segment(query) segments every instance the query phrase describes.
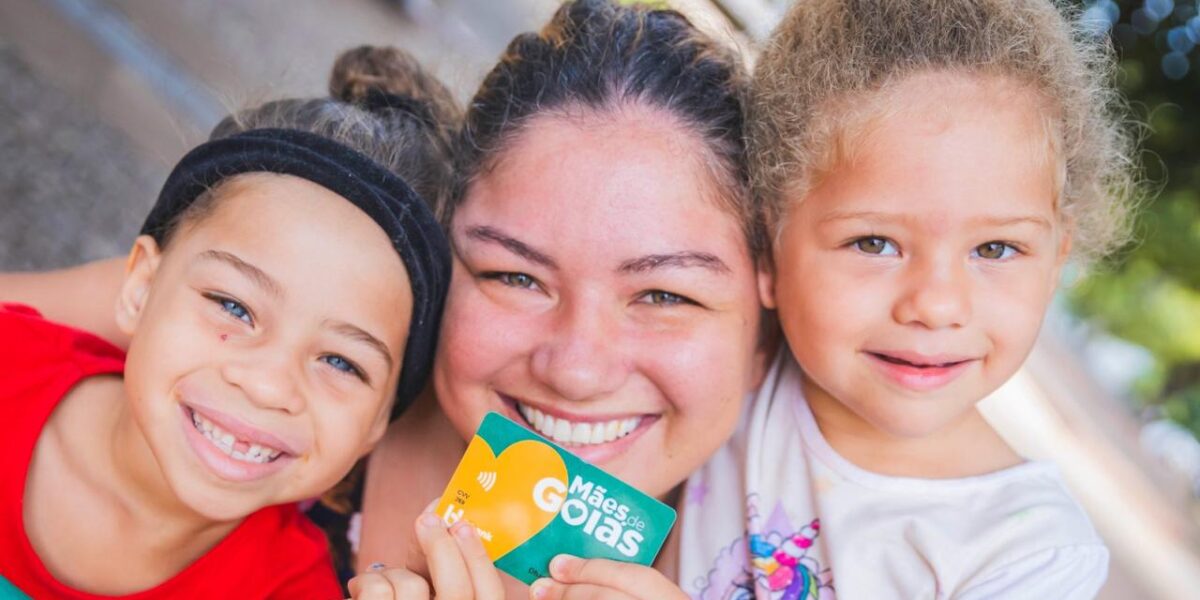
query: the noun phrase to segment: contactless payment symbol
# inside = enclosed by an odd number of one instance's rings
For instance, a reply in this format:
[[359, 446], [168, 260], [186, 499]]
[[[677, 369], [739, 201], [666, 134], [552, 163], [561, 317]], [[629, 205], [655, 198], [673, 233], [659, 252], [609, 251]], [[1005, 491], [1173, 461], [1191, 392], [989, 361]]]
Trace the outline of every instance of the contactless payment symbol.
[[492, 487], [494, 487], [496, 479], [496, 472], [492, 471], [481, 471], [476, 478], [477, 480], [485, 491], [491, 491]]
[[676, 518], [674, 510], [500, 415], [489, 413], [475, 434], [439, 502], [437, 512], [448, 525], [465, 518], [476, 528], [486, 550], [498, 568], [527, 583], [546, 574], [551, 557], [563, 552], [588, 558], [599, 557], [651, 565]]

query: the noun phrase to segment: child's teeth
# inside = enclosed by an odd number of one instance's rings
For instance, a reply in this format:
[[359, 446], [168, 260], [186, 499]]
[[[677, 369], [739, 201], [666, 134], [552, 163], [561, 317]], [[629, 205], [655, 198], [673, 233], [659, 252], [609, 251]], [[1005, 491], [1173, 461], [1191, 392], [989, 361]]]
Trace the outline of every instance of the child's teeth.
[[282, 451], [273, 448], [242, 442], [237, 445], [245, 445], [244, 451], [234, 449], [237, 438], [192, 410], [192, 420], [197, 430], [218, 449], [235, 460], [253, 463], [265, 463], [277, 457]]
[[636, 417], [596, 422], [575, 423], [563, 418], [550, 416], [533, 407], [517, 403], [518, 411], [533, 428], [544, 436], [562, 444], [579, 445], [587, 445], [607, 443], [631, 433], [641, 421], [641, 417]]

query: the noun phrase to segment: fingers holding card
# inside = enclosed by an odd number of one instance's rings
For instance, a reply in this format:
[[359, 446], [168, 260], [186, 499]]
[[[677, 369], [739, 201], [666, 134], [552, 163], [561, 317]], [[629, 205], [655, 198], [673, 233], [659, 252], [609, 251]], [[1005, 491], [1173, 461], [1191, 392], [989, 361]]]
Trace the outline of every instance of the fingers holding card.
[[436, 513], [448, 526], [464, 519], [469, 520], [480, 543], [496, 567], [527, 584], [548, 575], [550, 560], [557, 554], [568, 553], [586, 558], [602, 558], [650, 566], [676, 519], [674, 510], [499, 414], [489, 412], [476, 433], [437, 506]]

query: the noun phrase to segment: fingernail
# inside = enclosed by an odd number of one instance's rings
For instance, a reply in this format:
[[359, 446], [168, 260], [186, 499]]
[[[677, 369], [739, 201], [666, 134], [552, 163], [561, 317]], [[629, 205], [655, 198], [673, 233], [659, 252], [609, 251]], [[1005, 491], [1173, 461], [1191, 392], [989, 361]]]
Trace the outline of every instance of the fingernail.
[[536, 600], [543, 600], [549, 597], [549, 589], [551, 585], [551, 580], [545, 578], [541, 578], [536, 580], [531, 586], [531, 596]]
[[552, 575], [561, 579], [565, 574], [575, 557], [565, 554], [559, 554], [553, 558], [549, 565], [549, 569]]
[[434, 514], [430, 512], [426, 512], [421, 516], [420, 521], [421, 525], [427, 527], [435, 527], [441, 524], [441, 520]]
[[438, 502], [439, 502], [441, 497], [436, 497], [428, 503], [423, 512], [433, 512], [436, 507]]
[[370, 571], [379, 571], [385, 569], [385, 564], [380, 562], [375, 562], [368, 567]]
[[453, 532], [456, 537], [462, 540], [469, 540], [475, 532], [474, 526], [465, 521], [461, 521], [456, 524], [457, 529]]

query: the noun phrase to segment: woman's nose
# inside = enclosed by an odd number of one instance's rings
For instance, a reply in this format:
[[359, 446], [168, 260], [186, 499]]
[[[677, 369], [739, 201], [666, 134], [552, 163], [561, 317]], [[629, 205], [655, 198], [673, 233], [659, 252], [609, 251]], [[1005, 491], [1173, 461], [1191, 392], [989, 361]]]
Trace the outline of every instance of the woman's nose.
[[536, 348], [531, 358], [533, 375], [566, 400], [585, 400], [611, 393], [619, 389], [627, 377], [627, 364], [621, 350], [619, 316], [597, 307], [587, 308], [579, 307], [560, 314], [545, 342]]

